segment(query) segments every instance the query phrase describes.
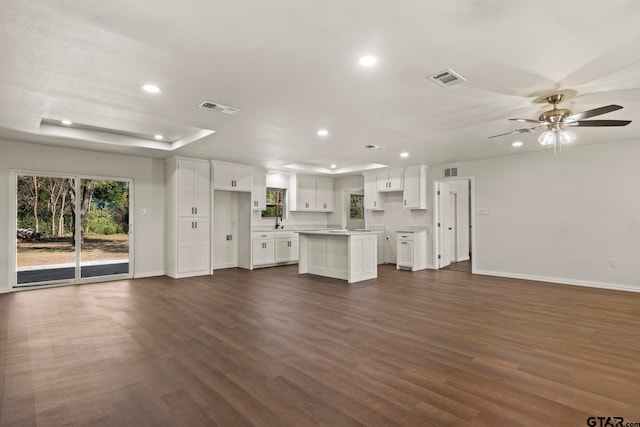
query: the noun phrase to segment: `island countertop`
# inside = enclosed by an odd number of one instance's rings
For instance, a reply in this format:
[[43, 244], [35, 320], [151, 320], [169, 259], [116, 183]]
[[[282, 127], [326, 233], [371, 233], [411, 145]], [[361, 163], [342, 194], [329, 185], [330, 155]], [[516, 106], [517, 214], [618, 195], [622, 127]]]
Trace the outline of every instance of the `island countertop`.
[[340, 236], [366, 235], [367, 234], [376, 234], [371, 231], [366, 231], [344, 230], [299, 230], [297, 233], [302, 234], [325, 235]]

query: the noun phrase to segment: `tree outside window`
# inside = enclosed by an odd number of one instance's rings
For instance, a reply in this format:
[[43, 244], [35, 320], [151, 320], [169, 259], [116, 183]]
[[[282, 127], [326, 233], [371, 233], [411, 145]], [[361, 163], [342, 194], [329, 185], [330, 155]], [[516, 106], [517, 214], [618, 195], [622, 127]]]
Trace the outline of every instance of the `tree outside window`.
[[262, 211], [262, 218], [269, 218], [278, 217], [283, 218], [286, 212], [285, 197], [286, 189], [280, 188], [269, 188], [269, 186], [266, 190], [266, 209]]
[[350, 197], [351, 198], [350, 203], [350, 219], [364, 219], [363, 200], [364, 196], [362, 195], [351, 194]]

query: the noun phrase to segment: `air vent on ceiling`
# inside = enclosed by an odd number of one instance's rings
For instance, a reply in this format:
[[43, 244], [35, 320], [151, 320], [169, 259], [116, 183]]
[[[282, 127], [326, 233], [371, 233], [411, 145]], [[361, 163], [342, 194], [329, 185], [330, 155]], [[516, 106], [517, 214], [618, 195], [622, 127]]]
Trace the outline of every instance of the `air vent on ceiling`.
[[368, 149], [378, 150], [379, 149], [384, 149], [385, 147], [377, 145], [371, 144], [363, 146]]
[[444, 171], [444, 176], [447, 177], [456, 177], [457, 175], [457, 168], [446, 168]]
[[222, 104], [216, 103], [209, 101], [205, 101], [198, 105], [198, 107], [207, 110], [217, 111], [226, 114], [236, 114], [239, 110], [238, 108], [227, 106]]
[[466, 79], [461, 76], [450, 69], [446, 70], [427, 77], [431, 81], [443, 87], [447, 87], [466, 82]]

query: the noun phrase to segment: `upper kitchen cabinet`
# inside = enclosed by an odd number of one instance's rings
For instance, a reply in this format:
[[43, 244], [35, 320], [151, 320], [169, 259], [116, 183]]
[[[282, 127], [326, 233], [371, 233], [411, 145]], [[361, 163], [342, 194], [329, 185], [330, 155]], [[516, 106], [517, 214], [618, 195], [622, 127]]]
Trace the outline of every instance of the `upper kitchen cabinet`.
[[211, 162], [213, 170], [213, 186], [214, 190], [220, 190], [246, 192], [252, 192], [252, 176], [253, 168], [247, 166], [225, 163], [215, 162]]
[[392, 170], [388, 170], [383, 172], [377, 172], [377, 192], [403, 191], [403, 173], [402, 169], [396, 169]]
[[331, 178], [324, 178], [300, 175], [292, 175], [290, 179], [289, 192], [289, 211], [331, 212], [334, 210], [334, 180]]
[[331, 178], [316, 178], [316, 206], [318, 211], [325, 212], [334, 212], [334, 180]]
[[252, 173], [253, 181], [252, 185], [252, 189], [251, 206], [252, 210], [266, 210], [266, 171], [255, 169]]
[[427, 166], [412, 166], [406, 168], [404, 172], [403, 206], [406, 208], [415, 209], [427, 209]]
[[383, 210], [383, 206], [381, 198], [379, 197], [377, 183], [377, 173], [364, 173], [364, 208], [368, 210]]
[[167, 167], [169, 173], [175, 174], [176, 178], [175, 182], [177, 193], [177, 215], [180, 217], [209, 217], [209, 184], [210, 180], [209, 169], [209, 163], [206, 161], [182, 159], [174, 159], [169, 160]]

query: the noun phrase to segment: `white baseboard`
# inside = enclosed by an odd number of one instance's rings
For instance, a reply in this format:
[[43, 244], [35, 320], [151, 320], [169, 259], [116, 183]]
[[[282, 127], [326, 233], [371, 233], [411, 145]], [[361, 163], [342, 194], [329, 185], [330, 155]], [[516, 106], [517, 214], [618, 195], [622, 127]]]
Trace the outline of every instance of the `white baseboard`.
[[238, 264], [236, 263], [221, 263], [219, 264], [214, 264], [213, 269], [213, 270], [230, 268], [234, 268], [238, 267]]
[[456, 262], [461, 262], [469, 260], [470, 258], [471, 257], [468, 256], [464, 257], [458, 258]]
[[165, 271], [163, 270], [164, 271], [146, 272], [136, 273], [134, 274], [134, 278], [143, 278], [150, 277], [163, 276], [165, 275]]
[[474, 274], [520, 279], [553, 283], [567, 285], [579, 286], [597, 288], [613, 290], [633, 292], [640, 292], [640, 285], [620, 284], [582, 280], [533, 275], [514, 273], [494, 271], [475, 269]]

